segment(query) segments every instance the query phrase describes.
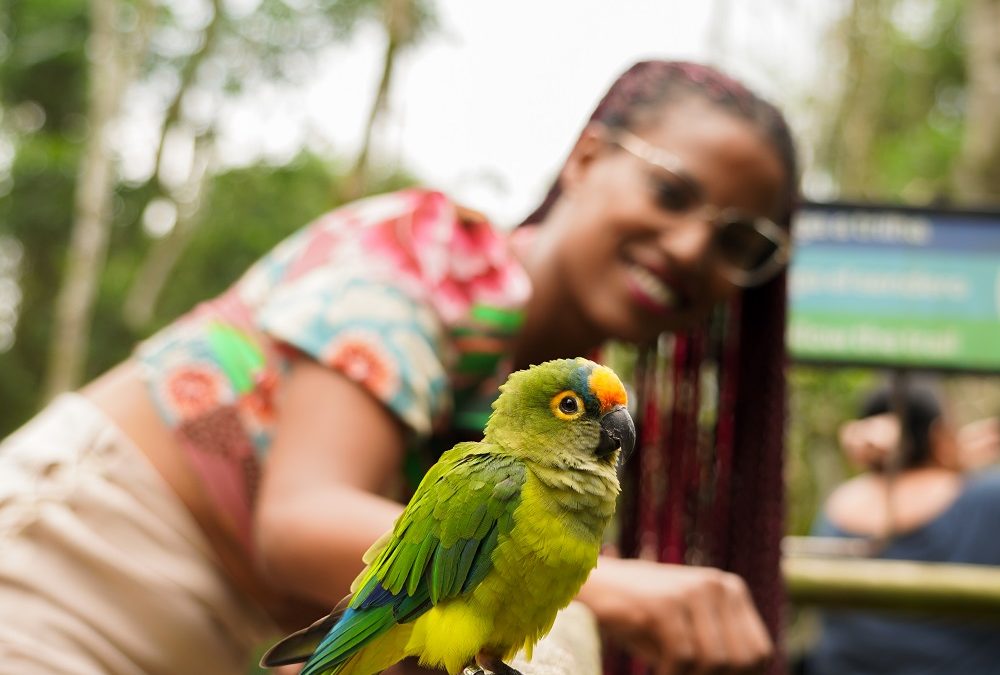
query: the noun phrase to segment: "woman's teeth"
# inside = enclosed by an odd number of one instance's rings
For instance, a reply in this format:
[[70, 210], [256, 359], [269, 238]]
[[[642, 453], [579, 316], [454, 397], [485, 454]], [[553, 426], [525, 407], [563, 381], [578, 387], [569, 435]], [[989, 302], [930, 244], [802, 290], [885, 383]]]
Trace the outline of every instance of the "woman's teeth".
[[632, 265], [631, 270], [633, 278], [637, 286], [647, 295], [658, 304], [667, 307], [673, 307], [676, 302], [676, 295], [667, 285], [651, 272], [645, 268], [638, 265]]

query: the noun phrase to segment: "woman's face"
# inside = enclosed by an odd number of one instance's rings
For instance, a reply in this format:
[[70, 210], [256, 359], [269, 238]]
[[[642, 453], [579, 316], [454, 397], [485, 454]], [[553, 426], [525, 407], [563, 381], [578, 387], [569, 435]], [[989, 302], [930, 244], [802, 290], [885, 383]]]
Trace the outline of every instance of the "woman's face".
[[589, 129], [575, 148], [562, 172], [564, 226], [559, 228], [553, 251], [559, 277], [586, 322], [605, 336], [639, 342], [651, 339], [665, 330], [683, 330], [701, 323], [716, 305], [737, 292], [737, 287], [727, 279], [719, 263], [718, 242], [712, 240], [716, 228], [700, 206], [708, 205], [749, 215], [777, 219], [783, 204], [786, 176], [776, 151], [760, 132], [747, 122], [698, 99], [673, 104], [654, 124], [632, 132], [643, 142], [674, 157], [685, 181], [601, 138], [599, 130]]

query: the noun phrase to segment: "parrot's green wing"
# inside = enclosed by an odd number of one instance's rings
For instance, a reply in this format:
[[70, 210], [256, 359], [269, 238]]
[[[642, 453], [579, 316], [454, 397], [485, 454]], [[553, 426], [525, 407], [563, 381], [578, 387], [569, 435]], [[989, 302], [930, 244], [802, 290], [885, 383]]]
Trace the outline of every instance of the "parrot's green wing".
[[[478, 444], [460, 444], [452, 452], [455, 457], [438, 463], [425, 479], [397, 523], [385, 547], [359, 581], [358, 590], [348, 607], [357, 609], [380, 604], [379, 595], [404, 593], [414, 599], [426, 593], [431, 604], [457, 596], [473, 588], [488, 572], [499, 535], [509, 532], [513, 525], [513, 513], [520, 500], [525, 471], [523, 463], [508, 456], [492, 453], [492, 445]], [[400, 615], [400, 622], [416, 618]]]
[[482, 443], [464, 443], [447, 452], [425, 477], [382, 549], [356, 583], [356, 590], [345, 613], [322, 640], [300, 675], [309, 675], [325, 672], [348, 659], [372, 639], [397, 624], [413, 621], [437, 603], [466, 594], [482, 581], [492, 566], [492, 556], [499, 538], [513, 528], [513, 512], [519, 503], [525, 476], [525, 466], [514, 458], [495, 453], [496, 447]]

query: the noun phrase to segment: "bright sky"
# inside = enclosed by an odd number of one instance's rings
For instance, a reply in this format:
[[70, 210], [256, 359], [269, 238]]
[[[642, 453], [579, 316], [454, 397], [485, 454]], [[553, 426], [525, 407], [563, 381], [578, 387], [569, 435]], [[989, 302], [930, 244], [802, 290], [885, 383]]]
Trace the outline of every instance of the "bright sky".
[[[501, 225], [514, 224], [534, 207], [546, 190], [594, 105], [615, 77], [637, 59], [656, 57], [706, 61], [722, 67], [786, 109], [795, 128], [808, 128], [805, 101], [831, 92], [827, 64], [823, 63], [822, 33], [844, 6], [843, 0], [819, 3], [808, 0], [756, 0], [752, 3], [715, 0], [688, 2], [674, 0], [512, 0], [490, 3], [468, 0], [437, 0], [441, 29], [401, 58], [394, 81], [389, 113], [375, 149], [381, 160], [406, 166], [425, 182], [484, 212]], [[372, 25], [359, 31], [350, 43], [331, 48], [323, 56], [317, 74], [300, 87], [278, 91], [252, 91], [242, 105], [223, 106], [226, 121], [219, 139], [224, 162], [240, 165], [264, 154], [282, 162], [304, 144], [349, 161], [358, 147], [380, 69], [384, 36]], [[125, 161], [125, 173], [138, 177], [148, 170], [148, 161], [137, 155]], [[122, 135], [123, 146], [143, 146], [143, 138]]]

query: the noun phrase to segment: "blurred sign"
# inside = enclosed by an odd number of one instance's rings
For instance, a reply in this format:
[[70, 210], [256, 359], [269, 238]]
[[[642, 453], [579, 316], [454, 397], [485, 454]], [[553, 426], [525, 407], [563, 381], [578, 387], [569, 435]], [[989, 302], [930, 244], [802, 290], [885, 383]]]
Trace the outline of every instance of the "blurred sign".
[[794, 224], [795, 256], [790, 272], [789, 350], [798, 361], [1000, 372], [1000, 214], [831, 204], [810, 204], [802, 209]]

